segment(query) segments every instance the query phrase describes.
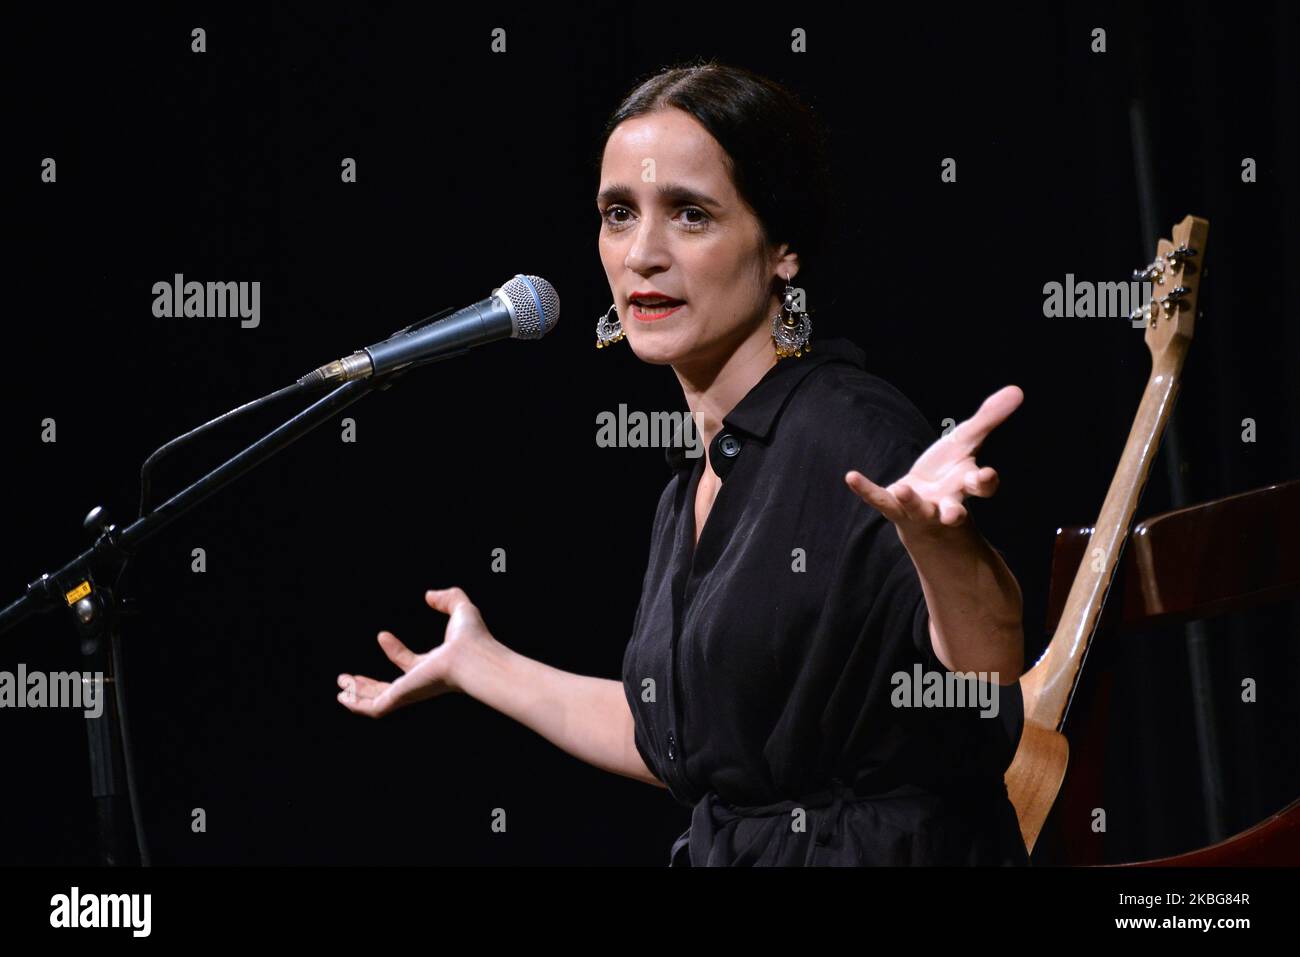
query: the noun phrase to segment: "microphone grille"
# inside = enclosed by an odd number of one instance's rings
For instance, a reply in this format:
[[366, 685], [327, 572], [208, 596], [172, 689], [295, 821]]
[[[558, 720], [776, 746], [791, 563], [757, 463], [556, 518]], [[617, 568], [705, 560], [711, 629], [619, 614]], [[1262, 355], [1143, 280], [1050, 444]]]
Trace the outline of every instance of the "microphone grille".
[[512, 337], [522, 339], [538, 339], [551, 331], [558, 320], [560, 305], [558, 296], [553, 286], [546, 280], [537, 276], [516, 274], [499, 289], [509, 302], [513, 323]]

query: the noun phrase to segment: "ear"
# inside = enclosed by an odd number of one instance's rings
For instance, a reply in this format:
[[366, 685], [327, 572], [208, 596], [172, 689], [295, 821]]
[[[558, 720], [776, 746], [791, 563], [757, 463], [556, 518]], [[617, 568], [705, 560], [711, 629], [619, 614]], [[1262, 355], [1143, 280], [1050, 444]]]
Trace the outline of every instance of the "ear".
[[788, 244], [783, 243], [773, 252], [772, 267], [776, 278], [782, 282], [788, 281], [792, 283], [800, 268], [800, 262], [798, 254], [790, 251]]

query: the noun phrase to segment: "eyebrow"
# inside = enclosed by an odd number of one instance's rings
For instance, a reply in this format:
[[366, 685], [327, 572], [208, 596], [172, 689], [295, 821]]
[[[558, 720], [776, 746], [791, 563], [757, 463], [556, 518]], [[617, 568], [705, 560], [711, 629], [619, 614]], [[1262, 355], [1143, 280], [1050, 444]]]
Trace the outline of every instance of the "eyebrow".
[[[686, 186], [674, 183], [657, 184], [656, 191], [660, 198], [682, 204], [693, 204], [721, 209], [722, 203], [708, 195]], [[612, 184], [597, 195], [597, 203], [634, 203], [633, 189], [625, 184]]]

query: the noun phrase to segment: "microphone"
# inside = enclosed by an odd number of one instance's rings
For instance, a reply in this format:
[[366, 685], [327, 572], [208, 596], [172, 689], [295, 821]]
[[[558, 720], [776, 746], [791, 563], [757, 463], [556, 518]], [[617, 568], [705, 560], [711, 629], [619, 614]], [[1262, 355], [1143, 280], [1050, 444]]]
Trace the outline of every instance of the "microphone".
[[428, 325], [411, 331], [406, 331], [321, 367], [298, 380], [300, 385], [313, 385], [322, 382], [344, 382], [387, 374], [412, 365], [457, 355], [475, 346], [503, 338], [538, 339], [552, 330], [558, 320], [560, 304], [556, 291], [548, 281], [538, 276], [517, 274], [482, 300]]

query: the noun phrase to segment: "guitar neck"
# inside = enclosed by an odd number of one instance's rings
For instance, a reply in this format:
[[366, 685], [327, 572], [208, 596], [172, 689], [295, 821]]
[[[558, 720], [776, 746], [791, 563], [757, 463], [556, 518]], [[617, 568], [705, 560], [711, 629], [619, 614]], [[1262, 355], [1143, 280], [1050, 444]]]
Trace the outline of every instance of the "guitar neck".
[[1186, 340], [1167, 351], [1155, 360], [1137, 413], [1085, 553], [1075, 577], [1054, 637], [1041, 663], [1044, 669], [1040, 691], [1029, 712], [1040, 725], [1060, 729], [1089, 645], [1101, 615], [1108, 590], [1114, 578], [1140, 498], [1177, 397], [1187, 346]]
[[1139, 501], [1176, 400], [1191, 339], [1208, 230], [1208, 221], [1188, 215], [1173, 229], [1173, 238], [1158, 241], [1156, 260], [1138, 275], [1152, 282], [1153, 299], [1146, 314], [1148, 321], [1145, 338], [1153, 364], [1140, 405], [1085, 553], [1075, 577], [1056, 632], [1045, 653], [1021, 682], [1026, 691], [1025, 716], [1041, 727], [1060, 730], [1119, 563]]

